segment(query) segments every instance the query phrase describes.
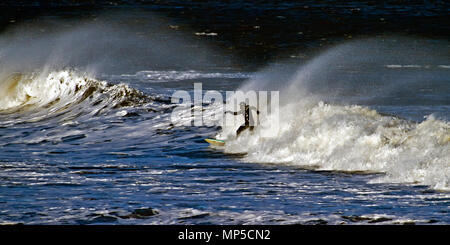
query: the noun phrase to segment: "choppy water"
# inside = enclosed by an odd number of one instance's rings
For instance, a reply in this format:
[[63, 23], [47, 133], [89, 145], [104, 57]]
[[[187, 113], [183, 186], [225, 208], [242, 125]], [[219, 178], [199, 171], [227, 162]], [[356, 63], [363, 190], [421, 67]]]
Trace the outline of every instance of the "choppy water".
[[[110, 30], [89, 24], [49, 34], [22, 34], [19, 28], [0, 37], [0, 61], [0, 223], [51, 224], [403, 224], [448, 224], [450, 197], [450, 73], [449, 46], [448, 41], [410, 38], [366, 39], [332, 46], [301, 61], [280, 61], [257, 70], [223, 62], [217, 65], [223, 54], [217, 55], [211, 46], [180, 40], [171, 35], [154, 33], [159, 39], [129, 39]], [[208, 127], [178, 126], [171, 119], [171, 113], [177, 104], [170, 103], [173, 92], [181, 90], [193, 91], [193, 83], [203, 83], [203, 90], [231, 91], [238, 90], [280, 90], [280, 126], [275, 135], [266, 138], [264, 128], [257, 128], [254, 133], [245, 132], [238, 138], [233, 137], [236, 127]], [[213, 137], [223, 138], [228, 141], [224, 148], [212, 148], [203, 139]], [[221, 108], [205, 105], [203, 122], [213, 122], [211, 115]], [[125, 71], [136, 59], [126, 59], [127, 55], [138, 56], [139, 52], [145, 53], [133, 71]], [[84, 40], [92, 40], [99, 29], [106, 33], [86, 47], [82, 45]], [[122, 51], [131, 44], [149, 49]], [[98, 53], [105, 54], [108, 59], [93, 59]], [[263, 122], [270, 123], [274, 118], [262, 117]], [[105, 48], [105, 39], [115, 41]], [[192, 49], [209, 51], [185, 53]], [[160, 41], [170, 37], [169, 44]]]

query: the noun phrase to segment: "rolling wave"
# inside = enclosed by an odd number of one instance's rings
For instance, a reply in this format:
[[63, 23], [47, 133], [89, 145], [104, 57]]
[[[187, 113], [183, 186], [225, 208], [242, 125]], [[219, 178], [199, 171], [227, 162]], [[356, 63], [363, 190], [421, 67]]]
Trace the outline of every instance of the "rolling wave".
[[19, 73], [14, 73], [7, 76], [0, 83], [0, 114], [27, 113], [45, 111], [47, 115], [67, 110], [76, 106], [82, 104], [89, 113], [98, 114], [109, 110], [127, 106], [138, 106], [153, 101], [151, 97], [146, 95], [139, 91], [132, 88], [125, 84], [111, 84], [104, 81], [100, 81], [85, 74], [72, 70], [59, 70], [61, 71], [43, 72], [36, 72], [27, 74]]

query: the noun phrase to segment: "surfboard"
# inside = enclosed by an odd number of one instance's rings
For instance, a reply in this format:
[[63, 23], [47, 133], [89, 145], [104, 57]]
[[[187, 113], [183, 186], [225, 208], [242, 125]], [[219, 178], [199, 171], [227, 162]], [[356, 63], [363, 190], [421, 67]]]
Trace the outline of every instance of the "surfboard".
[[206, 139], [204, 140], [214, 146], [223, 146], [225, 145], [225, 141], [221, 140], [213, 139]]

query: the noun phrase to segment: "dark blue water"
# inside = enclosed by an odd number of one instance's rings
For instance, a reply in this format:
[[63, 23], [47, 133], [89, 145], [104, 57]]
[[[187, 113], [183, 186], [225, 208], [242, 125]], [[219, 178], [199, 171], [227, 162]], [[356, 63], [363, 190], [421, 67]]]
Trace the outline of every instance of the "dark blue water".
[[[449, 28], [435, 25], [442, 16], [439, 6], [380, 6], [352, 3], [337, 6], [309, 3], [310, 11], [302, 5], [285, 3], [277, 9], [272, 5], [245, 5], [242, 11], [256, 8], [264, 16], [274, 17], [263, 21], [241, 14], [214, 16], [209, 27], [203, 19], [174, 23], [161, 21], [166, 29], [152, 27], [147, 33], [135, 32], [131, 23], [109, 25], [110, 14], [100, 26], [90, 23], [81, 25], [53, 16], [36, 23], [25, 17], [29, 6], [13, 17], [21, 22], [0, 34], [1, 73], [0, 124], [0, 223], [49, 224], [433, 224], [450, 224], [449, 165], [450, 106], [449, 45], [442, 37], [399, 39], [386, 50], [362, 53], [360, 45], [345, 47], [346, 63], [329, 59], [323, 45], [336, 51], [329, 42], [341, 43], [345, 30], [328, 28], [329, 33], [303, 26], [307, 41], [292, 41], [291, 28], [281, 28], [278, 37], [273, 24], [308, 15], [318, 27], [325, 19], [328, 26], [338, 26], [348, 11], [359, 12], [355, 18], [346, 20], [355, 34], [378, 33], [384, 24], [377, 24], [381, 15], [390, 24], [394, 16], [402, 16], [400, 25], [392, 27], [392, 32], [407, 26], [412, 33], [421, 33], [430, 28], [425, 36], [433, 36], [436, 28]], [[216, 137], [223, 130], [217, 126], [174, 126], [170, 116], [176, 104], [171, 103], [171, 95], [178, 90], [193, 91], [193, 83], [203, 83], [203, 90], [233, 91], [270, 77], [270, 89], [285, 91], [288, 81], [298, 73], [310, 75], [316, 83], [297, 83], [339, 110], [347, 106], [358, 105], [376, 110], [380, 116], [353, 114], [338, 113], [328, 121], [330, 141], [337, 139], [341, 129], [358, 122], [381, 126], [363, 130], [352, 144], [366, 137], [378, 137], [377, 130], [392, 132], [392, 137], [374, 153], [370, 149], [347, 161], [350, 165], [326, 167], [300, 163], [295, 151], [271, 161], [263, 160], [274, 156], [264, 148], [242, 145], [248, 152], [212, 148], [203, 139]], [[183, 8], [190, 17], [210, 11], [204, 6], [169, 3], [144, 7], [180, 21]], [[345, 157], [360, 153], [349, 146], [349, 151], [338, 151], [328, 156], [330, 161], [346, 162]], [[422, 27], [407, 23], [423, 11], [435, 17]], [[243, 29], [226, 23], [235, 15], [252, 23]], [[402, 152], [418, 152], [419, 163], [406, 159]], [[379, 167], [386, 158], [383, 154], [399, 154], [384, 167]], [[366, 157], [373, 166], [359, 168], [355, 164]], [[308, 153], [322, 155], [320, 147], [310, 147]], [[124, 25], [131, 27], [132, 38], [122, 33]], [[367, 20], [370, 31], [360, 26], [361, 19]], [[373, 49], [380, 40], [376, 38], [366, 46]], [[67, 18], [63, 10], [47, 5], [41, 8], [56, 8], [61, 16]], [[236, 8], [218, 1], [225, 10]], [[299, 113], [282, 108], [285, 115]], [[138, 19], [145, 19], [148, 12], [140, 13]], [[320, 136], [321, 126], [311, 133]], [[77, 9], [78, 13], [90, 13], [91, 10]], [[299, 132], [292, 123], [292, 136]], [[124, 23], [132, 18], [122, 13]], [[257, 34], [245, 36], [249, 28]], [[174, 29], [183, 31], [176, 34], [166, 32]], [[416, 52], [408, 52], [413, 42]], [[304, 100], [300, 97], [287, 104]], [[256, 33], [260, 27], [266, 34]], [[407, 8], [423, 10], [417, 13]], [[295, 160], [285, 162], [291, 155]], [[278, 149], [267, 144], [274, 152]]]

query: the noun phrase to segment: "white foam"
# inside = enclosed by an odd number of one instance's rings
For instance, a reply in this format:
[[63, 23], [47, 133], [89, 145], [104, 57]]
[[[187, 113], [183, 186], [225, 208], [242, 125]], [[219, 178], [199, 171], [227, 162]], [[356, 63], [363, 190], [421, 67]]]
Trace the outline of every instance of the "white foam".
[[148, 70], [146, 71], [140, 71], [133, 75], [127, 74], [123, 74], [120, 76], [127, 77], [137, 77], [150, 82], [159, 82], [176, 81], [193, 79], [197, 79], [225, 78], [249, 78], [251, 75], [248, 73], [237, 72], [235, 73], [208, 72], [202, 72], [193, 70], [183, 71], [169, 71]]
[[[352, 171], [357, 171], [387, 173], [384, 177], [372, 181], [375, 182], [387, 182], [410, 183], [428, 185], [435, 189], [444, 190], [450, 190], [450, 124], [430, 116], [422, 123], [415, 123], [388, 116], [383, 116], [369, 108], [355, 105], [349, 106], [328, 105], [321, 102], [313, 105], [308, 104], [305, 100], [285, 105], [280, 108], [280, 124], [276, 136], [270, 137], [264, 137], [264, 129], [258, 128], [252, 133], [245, 132], [238, 138], [229, 138], [225, 147], [225, 153], [247, 153], [244, 160], [250, 162], [287, 164], [308, 167], [313, 166], [321, 170]], [[219, 135], [233, 135], [236, 128], [227, 126]], [[262, 119], [270, 122], [270, 118]]]
[[439, 65], [435, 66], [431, 65], [417, 65], [411, 64], [407, 65], [395, 64], [389, 64], [391, 65], [386, 65], [385, 67], [394, 69], [403, 68], [427, 68], [427, 69], [431, 67], [435, 67], [439, 68], [446, 69], [450, 68], [450, 66], [448, 65]]
[[218, 34], [219, 33], [211, 32], [196, 32], [195, 35], [200, 36], [217, 36]]
[[126, 84], [121, 84], [110, 86], [104, 81], [97, 80], [85, 74], [80, 74], [72, 70], [61, 70], [50, 72], [42, 71], [29, 74], [24, 74], [18, 73], [10, 75], [7, 78], [0, 81], [0, 111], [12, 111], [46, 107], [51, 104], [50, 112], [55, 111], [81, 99], [90, 88], [99, 91], [95, 96], [101, 96], [102, 93], [111, 95], [115, 94], [118, 96], [109, 96], [113, 99], [119, 100], [132, 90]]
[[39, 74], [30, 74], [26, 75], [17, 73], [10, 76], [0, 84], [1, 88], [0, 105], [0, 110], [6, 110], [29, 105], [44, 105], [61, 98], [67, 97], [76, 90], [77, 85], [83, 86], [87, 82], [82, 79], [67, 78], [70, 76], [68, 72], [64, 71], [59, 73], [52, 73], [45, 77]]

